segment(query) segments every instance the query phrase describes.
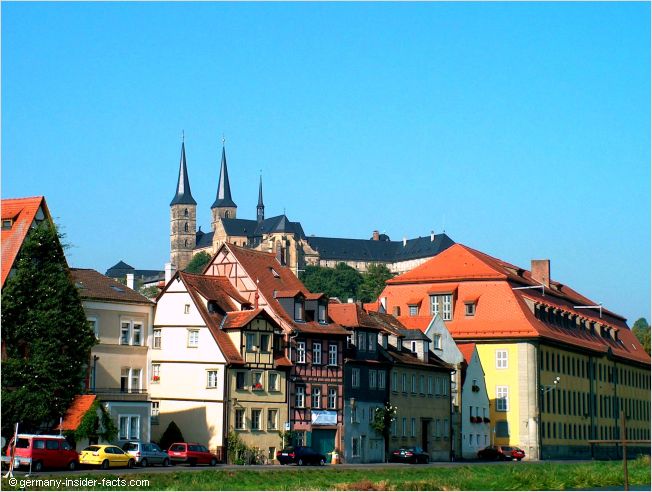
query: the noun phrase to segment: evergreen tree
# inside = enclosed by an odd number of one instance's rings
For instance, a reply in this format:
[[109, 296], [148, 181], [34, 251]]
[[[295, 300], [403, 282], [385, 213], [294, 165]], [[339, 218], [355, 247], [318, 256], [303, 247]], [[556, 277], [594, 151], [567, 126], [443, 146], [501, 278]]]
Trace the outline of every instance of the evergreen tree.
[[2, 291], [2, 338], [6, 352], [6, 359], [2, 363], [2, 435], [11, 435], [14, 423], [19, 422], [23, 432], [36, 431], [41, 425], [55, 423], [65, 412], [73, 398], [81, 389], [89, 359], [90, 349], [95, 342], [95, 337], [87, 322], [80, 298], [69, 274], [58, 232], [49, 222], [44, 222], [28, 234], [14, 264], [15, 272], [8, 278]]
[[191, 260], [184, 271], [188, 273], [201, 274], [211, 259], [211, 255], [204, 251], [201, 251], [193, 256]]
[[384, 288], [386, 281], [390, 279], [394, 276], [385, 264], [371, 264], [362, 276], [362, 283], [358, 286], [357, 297], [363, 302], [370, 302], [376, 300]]
[[650, 326], [645, 318], [639, 318], [632, 327], [632, 331], [637, 338], [643, 346], [646, 352], [650, 355], [651, 349], [651, 341]]

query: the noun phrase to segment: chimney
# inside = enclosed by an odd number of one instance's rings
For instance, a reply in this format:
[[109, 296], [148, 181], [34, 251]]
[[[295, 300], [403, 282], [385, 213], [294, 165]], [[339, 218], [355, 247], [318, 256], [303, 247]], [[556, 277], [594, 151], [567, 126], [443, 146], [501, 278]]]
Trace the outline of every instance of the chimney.
[[425, 341], [422, 341], [418, 347], [417, 351], [417, 355], [418, 359], [426, 363], [428, 363], [429, 357], [429, 342], [424, 340]]
[[127, 287], [133, 290], [134, 288], [134, 275], [133, 273], [130, 273], [126, 274], [126, 283]]
[[167, 285], [170, 280], [171, 280], [173, 273], [173, 268], [172, 263], [167, 262], [169, 263], [165, 263], [165, 284]]
[[433, 231], [431, 231], [431, 235], [430, 236], [431, 242], [434, 242], [435, 236], [435, 232]]
[[405, 247], [407, 242], [407, 238], [405, 237], [403, 237], [403, 247]]
[[372, 239], [375, 241], [379, 241], [379, 231], [374, 229]]
[[534, 280], [542, 284], [549, 289], [550, 285], [550, 259], [544, 260], [531, 260], [531, 275]]
[[350, 304], [354, 303], [354, 299], [352, 298], [348, 298], [347, 301], [348, 304]]

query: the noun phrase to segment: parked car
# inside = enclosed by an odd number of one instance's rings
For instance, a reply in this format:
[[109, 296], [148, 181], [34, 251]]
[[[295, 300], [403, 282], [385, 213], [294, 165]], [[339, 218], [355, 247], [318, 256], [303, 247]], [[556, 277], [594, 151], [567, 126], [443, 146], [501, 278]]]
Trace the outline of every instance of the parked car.
[[[16, 442], [14, 457], [14, 467], [20, 467], [22, 466], [27, 467], [31, 466], [32, 471], [39, 472], [46, 468], [66, 468], [70, 470], [74, 470], [78, 467], [79, 461], [79, 455], [65, 439], [63, 436], [53, 435], [44, 435], [18, 434]], [[2, 462], [8, 465], [11, 461], [11, 451], [13, 443], [13, 438], [7, 447], [6, 456], [2, 456]]]
[[143, 467], [146, 467], [150, 465], [159, 464], [163, 466], [170, 466], [170, 459], [167, 452], [161, 450], [157, 444], [153, 443], [127, 442], [121, 448], [134, 459], [135, 463]]
[[430, 459], [429, 454], [424, 451], [419, 447], [414, 446], [412, 447], [402, 447], [398, 449], [391, 452], [390, 457], [390, 461], [395, 462], [414, 463], [412, 464], [421, 463], [429, 463]]
[[276, 457], [282, 466], [291, 463], [295, 463], [299, 466], [308, 465], [310, 464], [323, 466], [326, 462], [326, 456], [317, 452], [310, 447], [300, 446], [289, 446], [276, 453]]
[[490, 446], [483, 449], [478, 452], [478, 456], [480, 459], [495, 460], [515, 460], [520, 461], [526, 456], [523, 450], [514, 446]]
[[186, 463], [192, 466], [200, 464], [207, 464], [211, 466], [217, 465], [218, 461], [217, 456], [209, 451], [205, 446], [195, 443], [173, 443], [167, 452], [172, 463]]
[[135, 461], [132, 457], [119, 447], [112, 445], [91, 445], [84, 449], [80, 454], [79, 464], [87, 465], [98, 466], [102, 469], [107, 469], [110, 467], [117, 467], [126, 466], [129, 468], [133, 468]]

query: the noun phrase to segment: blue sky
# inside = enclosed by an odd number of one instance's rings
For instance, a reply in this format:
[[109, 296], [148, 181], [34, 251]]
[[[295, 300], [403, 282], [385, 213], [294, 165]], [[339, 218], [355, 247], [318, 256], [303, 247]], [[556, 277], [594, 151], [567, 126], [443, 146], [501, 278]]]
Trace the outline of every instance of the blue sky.
[[375, 228], [397, 239], [445, 231], [455, 240], [528, 269], [531, 258], [550, 258], [553, 277], [633, 320], [650, 314], [650, 8], [648, 3], [417, 3], [296, 4], [152, 3], [43, 4], [2, 2], [2, 197], [44, 195], [70, 246], [69, 264], [103, 271], [121, 259], [138, 268], [161, 268], [169, 256], [169, 206], [177, 180], [181, 131], [185, 130], [189, 172], [201, 226], [210, 229], [210, 206], [216, 194], [222, 133], [226, 134], [230, 179], [239, 217], [254, 219], [259, 171], [263, 172], [266, 216], [283, 213], [301, 222], [308, 235], [369, 238]]

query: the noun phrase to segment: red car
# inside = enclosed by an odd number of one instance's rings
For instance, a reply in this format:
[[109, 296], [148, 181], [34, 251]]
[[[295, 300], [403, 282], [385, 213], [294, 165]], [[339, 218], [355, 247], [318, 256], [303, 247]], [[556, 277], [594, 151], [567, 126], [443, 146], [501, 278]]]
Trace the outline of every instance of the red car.
[[[75, 470], [79, 464], [79, 455], [65, 439], [63, 436], [53, 435], [44, 435], [18, 434], [15, 448], [14, 463], [15, 467], [31, 467], [32, 471], [39, 472], [46, 468], [66, 468], [70, 470]], [[2, 462], [7, 464], [12, 460], [10, 459], [13, 440], [7, 448], [6, 456], [2, 456]]]
[[478, 456], [480, 459], [497, 460], [515, 460], [520, 461], [526, 456], [523, 450], [514, 446], [490, 446], [483, 449], [478, 452]]
[[214, 467], [218, 462], [217, 456], [209, 451], [205, 446], [195, 443], [174, 443], [169, 447], [168, 454], [172, 463], [186, 463], [192, 466], [200, 464], [206, 464]]

